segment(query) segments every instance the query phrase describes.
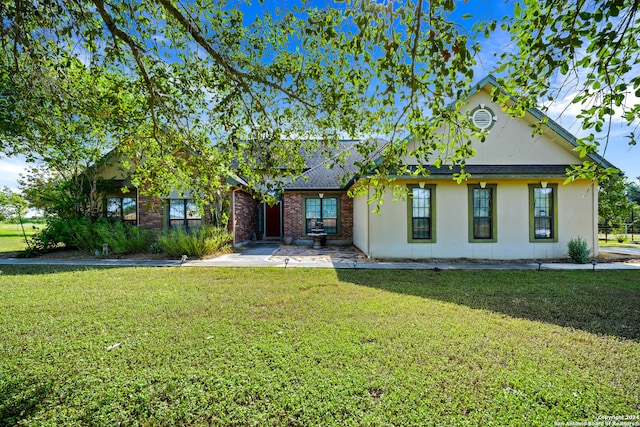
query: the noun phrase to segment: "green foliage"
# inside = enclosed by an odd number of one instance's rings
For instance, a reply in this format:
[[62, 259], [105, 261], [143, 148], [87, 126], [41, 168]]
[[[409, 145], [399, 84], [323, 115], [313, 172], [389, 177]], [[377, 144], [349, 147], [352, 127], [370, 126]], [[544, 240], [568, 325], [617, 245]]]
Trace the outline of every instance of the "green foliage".
[[110, 253], [119, 254], [125, 254], [143, 252], [148, 249], [152, 239], [151, 233], [138, 227], [118, 222], [111, 222], [107, 220], [92, 221], [87, 218], [70, 219], [62, 220], [53, 218], [47, 222], [47, 226], [31, 239], [35, 250], [41, 252], [45, 252], [61, 245], [71, 248], [76, 248], [89, 253], [93, 253], [97, 250], [102, 251], [103, 245], [107, 243]]
[[[478, 141], [485, 136], [473, 129], [467, 116], [448, 106], [464, 98], [470, 89], [479, 46], [477, 37], [495, 30], [496, 22], [480, 22], [463, 32], [455, 21], [456, 3], [450, 0], [381, 5], [374, 2], [353, 2], [320, 9], [306, 4], [273, 13], [246, 14], [245, 1], [232, 8], [224, 2], [199, 2], [141, 1], [134, 4], [96, 0], [43, 0], [26, 4], [9, 2], [0, 12], [7, 31], [3, 32], [0, 54], [13, 118], [3, 132], [12, 151], [28, 153], [36, 142], [34, 128], [47, 130], [47, 145], [68, 153], [76, 148], [116, 145], [137, 166], [132, 183], [155, 194], [191, 189], [193, 194], [209, 194], [220, 185], [218, 178], [236, 167], [252, 189], [276, 188], [305, 173], [304, 153], [338, 149], [338, 138], [385, 134], [389, 141], [381, 152], [377, 140], [366, 140], [357, 147], [363, 169], [370, 170], [370, 156], [385, 154], [378, 172], [383, 176], [410, 171], [400, 160], [408, 150], [404, 137], [410, 133], [430, 144], [418, 144], [415, 154], [421, 160], [433, 155], [438, 162], [463, 166], [473, 151], [467, 131]], [[77, 49], [90, 53], [89, 67], [77, 59]], [[331, 157], [329, 167], [345, 161], [346, 153]], [[417, 173], [427, 173], [419, 161]], [[45, 98], [46, 108], [35, 108]], [[449, 131], [436, 132], [443, 126]]]
[[0, 192], [0, 221], [11, 220], [20, 224], [24, 240], [27, 245], [28, 250], [32, 250], [31, 249], [23, 223], [23, 218], [26, 213], [28, 204], [22, 195], [12, 192], [6, 185]]
[[568, 255], [572, 263], [585, 264], [589, 262], [591, 258], [587, 243], [583, 238], [580, 237], [569, 240], [568, 245]]
[[608, 178], [600, 183], [598, 197], [598, 213], [600, 218], [599, 222], [605, 225], [612, 224], [617, 225], [621, 223], [630, 215], [632, 204], [629, 200], [626, 194], [627, 184], [622, 176]]
[[625, 185], [625, 193], [628, 199], [633, 203], [640, 206], [640, 177], [637, 177], [635, 181], [627, 181]]
[[201, 258], [210, 255], [228, 250], [232, 237], [225, 228], [210, 226], [203, 226], [187, 230], [181, 227], [172, 229], [158, 238], [158, 242], [163, 251], [174, 257], [178, 258], [184, 255]]
[[[460, 110], [472, 88], [481, 37], [490, 37], [499, 26], [511, 35], [514, 48], [505, 50], [498, 69], [503, 85], [493, 96], [518, 117], [532, 106], [560, 97], [550, 82], [559, 74], [581, 78], [574, 102], [581, 106], [584, 136], [576, 149], [585, 162], [577, 166], [570, 179], [616, 173], [589, 158], [603, 142], [594, 134], [605, 133], [614, 117], [633, 127], [640, 117], [640, 106], [634, 101], [640, 93], [638, 3], [606, 0], [553, 2], [515, 1], [513, 19], [482, 18], [463, 28], [457, 21], [465, 3], [451, 0], [384, 2], [351, 0], [329, 7], [316, 8], [304, 1], [292, 8], [264, 8], [256, 15], [243, 0], [231, 7], [228, 2], [149, 0], [133, 2], [94, 0], [38, 0], [30, 2], [4, 2], [0, 15], [5, 30], [0, 35], [0, 137], [6, 151], [46, 162], [52, 172], [69, 171], [71, 162], [88, 166], [108, 149], [115, 147], [132, 160], [133, 184], [157, 195], [192, 190], [192, 194], [211, 194], [222, 187], [219, 178], [235, 168], [253, 190], [276, 189], [305, 173], [304, 153], [338, 150], [340, 137], [358, 138], [383, 134], [386, 143], [371, 138], [358, 144], [359, 168], [372, 171], [371, 157], [382, 156], [371, 182], [384, 187], [394, 175], [428, 175], [427, 163], [461, 167], [452, 176], [459, 182], [469, 177], [464, 167], [475, 152], [473, 145], [486, 139]], [[418, 159], [413, 169], [402, 163], [407, 154]], [[328, 167], [344, 162], [347, 152], [329, 160]], [[407, 134], [421, 142], [411, 150]], [[627, 137], [633, 146], [637, 139], [633, 131]], [[519, 96], [512, 107], [511, 95]]]
[[0, 191], [0, 222], [11, 221], [19, 222], [21, 218], [25, 215], [27, 208], [27, 204], [22, 195], [15, 193], [9, 188], [5, 186]]
[[[107, 221], [101, 221], [93, 224], [93, 232], [98, 235], [100, 240], [108, 245], [109, 252], [117, 254], [124, 254], [145, 252], [149, 248], [152, 237], [151, 233], [147, 230], [128, 224], [120, 222], [115, 222], [111, 223]], [[102, 248], [102, 244], [97, 247]]]
[[[503, 81], [508, 92], [518, 94], [518, 102], [511, 110], [515, 113], [519, 113], [543, 100], [553, 101], [563, 97], [562, 85], [576, 84], [571, 87], [572, 101], [582, 111], [578, 116], [582, 121], [582, 131], [586, 136], [578, 140], [578, 151], [581, 157], [597, 151], [601, 145], [607, 146], [614, 121], [623, 123], [629, 128], [628, 145], [637, 145], [637, 124], [640, 119], [640, 105], [636, 102], [640, 94], [640, 74], [636, 71], [640, 61], [640, 7], [639, 2], [599, 0], [588, 2], [573, 0], [558, 2], [525, 0], [517, 3], [521, 12], [505, 23], [502, 29], [509, 32], [515, 46], [503, 53], [498, 71], [506, 76]], [[611, 174], [617, 171], [602, 168], [596, 162], [588, 161], [575, 167], [572, 177], [592, 178], [603, 174]]]
[[234, 426], [416, 426], [420, 425], [540, 427], [557, 423], [596, 424], [604, 414], [637, 414], [640, 347], [640, 271], [429, 271], [237, 268], [85, 268], [58, 266], [0, 266], [0, 324], [5, 331], [0, 349], [0, 424], [23, 426], [75, 425]]

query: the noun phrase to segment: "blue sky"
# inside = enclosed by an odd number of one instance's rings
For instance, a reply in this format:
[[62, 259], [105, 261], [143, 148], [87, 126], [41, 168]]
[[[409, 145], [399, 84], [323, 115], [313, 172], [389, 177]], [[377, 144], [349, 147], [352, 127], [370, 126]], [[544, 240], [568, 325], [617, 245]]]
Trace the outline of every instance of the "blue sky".
[[[620, 122], [614, 122], [611, 131], [610, 143], [606, 150], [602, 147], [601, 152], [607, 160], [623, 171], [628, 178], [633, 179], [640, 176], [640, 147], [628, 147], [624, 135], [629, 133], [629, 129], [622, 126]], [[457, 9], [454, 16], [461, 17], [465, 14], [470, 14], [473, 18], [466, 20], [460, 19], [460, 24], [469, 29], [474, 20], [485, 20], [489, 18], [499, 19], [512, 13], [511, 4], [501, 0], [470, 0], [468, 1], [457, 1]], [[474, 73], [477, 81], [492, 72], [499, 56], [505, 49], [511, 49], [508, 34], [498, 30], [488, 38], [481, 41], [482, 51]], [[566, 96], [549, 105], [548, 113], [550, 117], [576, 136], [581, 137], [580, 123], [576, 116], [578, 112], [570, 102], [573, 89], [569, 86], [565, 91]], [[23, 158], [0, 158], [0, 186], [8, 186], [17, 192], [19, 175], [27, 165]], [[300, 1], [282, 0], [271, 1], [265, 0], [262, 4], [255, 1], [248, 13], [260, 14], [266, 11], [274, 12], [276, 8], [290, 8]], [[334, 1], [324, 0], [318, 0], [311, 3], [318, 6], [334, 5]], [[561, 85], [559, 81], [552, 84]], [[638, 98], [633, 102], [640, 102]]]

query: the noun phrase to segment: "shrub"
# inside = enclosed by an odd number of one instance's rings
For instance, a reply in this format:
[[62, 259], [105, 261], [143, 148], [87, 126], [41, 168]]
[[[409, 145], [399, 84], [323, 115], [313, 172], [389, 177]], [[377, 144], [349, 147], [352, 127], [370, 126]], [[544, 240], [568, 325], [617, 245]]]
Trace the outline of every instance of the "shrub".
[[34, 248], [39, 252], [44, 252], [63, 244], [68, 247], [74, 247], [86, 252], [92, 252], [96, 250], [101, 250], [104, 243], [108, 245], [110, 252], [117, 254], [143, 252], [148, 248], [151, 238], [150, 233], [137, 227], [118, 222], [112, 223], [105, 219], [96, 221], [91, 221], [85, 218], [63, 220], [57, 219], [49, 221], [45, 229], [35, 235], [32, 241]]
[[137, 253], [146, 251], [150, 245], [150, 234], [148, 231], [132, 225], [116, 222], [112, 224], [104, 222], [96, 223], [95, 232], [100, 238], [102, 242], [97, 248], [101, 248], [103, 243], [107, 243], [110, 251], [117, 254]]
[[586, 241], [580, 237], [572, 239], [568, 242], [568, 253], [569, 257], [573, 263], [582, 264], [587, 264], [590, 260], [590, 252], [587, 245]]
[[623, 243], [626, 237], [626, 231], [624, 225], [620, 225], [620, 226], [612, 230], [612, 233], [616, 235], [616, 239], [619, 243]]
[[163, 251], [174, 257], [180, 257], [183, 255], [200, 258], [209, 255], [223, 251], [228, 250], [232, 236], [226, 229], [212, 226], [204, 226], [198, 228], [187, 230], [180, 228], [173, 229], [159, 237], [158, 242]]
[[84, 218], [68, 219], [54, 218], [50, 218], [47, 223], [45, 228], [33, 236], [30, 243], [36, 253], [46, 252], [59, 246], [64, 245], [68, 247], [75, 247], [82, 249], [91, 250], [95, 248], [92, 235], [89, 229], [89, 220]]

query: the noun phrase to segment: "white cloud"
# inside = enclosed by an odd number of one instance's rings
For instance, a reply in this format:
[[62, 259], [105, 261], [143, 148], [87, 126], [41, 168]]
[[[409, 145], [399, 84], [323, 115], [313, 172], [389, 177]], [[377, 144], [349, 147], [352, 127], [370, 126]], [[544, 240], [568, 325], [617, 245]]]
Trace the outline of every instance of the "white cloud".
[[6, 186], [15, 191], [19, 191], [18, 184], [19, 174], [24, 173], [28, 166], [23, 157], [12, 157], [10, 158], [0, 158], [0, 187]]

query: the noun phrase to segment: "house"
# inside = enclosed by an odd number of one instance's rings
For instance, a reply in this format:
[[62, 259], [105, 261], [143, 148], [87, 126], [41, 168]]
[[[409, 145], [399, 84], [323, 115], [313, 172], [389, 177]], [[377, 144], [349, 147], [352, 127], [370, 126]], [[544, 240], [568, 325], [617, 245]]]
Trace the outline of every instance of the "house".
[[[366, 185], [367, 174], [362, 174], [354, 164], [360, 158], [353, 153], [354, 141], [340, 141], [337, 150], [352, 153], [345, 165], [327, 169], [327, 158], [319, 152], [307, 155], [306, 178], [293, 179], [281, 188], [277, 205], [261, 203], [247, 189], [240, 177], [228, 178], [230, 209], [229, 229], [235, 234], [234, 243], [239, 244], [255, 239], [291, 239], [297, 244], [312, 244], [314, 231], [319, 223], [323, 227], [327, 245], [353, 244], [368, 256], [378, 258], [428, 259], [447, 258], [496, 259], [550, 259], [566, 257], [568, 240], [579, 237], [585, 238], [593, 254], [597, 254], [598, 187], [592, 180], [575, 180], [565, 185], [566, 169], [583, 161], [576, 153], [576, 138], [550, 119], [543, 126], [543, 134], [532, 135], [531, 125], [543, 118], [543, 112], [531, 108], [524, 117], [512, 118], [492, 101], [491, 90], [499, 84], [490, 75], [477, 84], [465, 107], [475, 125], [488, 131], [485, 141], [473, 145], [477, 153], [465, 163], [471, 178], [461, 183], [454, 182], [449, 166], [439, 168], [427, 165], [430, 173], [427, 177], [399, 176], [395, 182], [408, 190], [406, 199], [395, 201], [390, 189], [386, 190], [385, 201], [376, 213], [368, 201], [374, 190], [370, 185], [363, 194], [352, 198], [347, 193], [356, 186]], [[208, 220], [199, 217], [192, 201], [187, 197], [147, 198], [132, 189], [131, 195], [118, 192], [105, 195], [106, 214], [134, 222], [144, 227], [159, 229], [177, 225], [192, 226]], [[614, 167], [597, 154], [589, 154], [590, 159], [606, 168]], [[116, 182], [125, 182], [127, 176], [113, 173]], [[410, 165], [416, 165], [416, 158], [407, 157], [403, 160]], [[409, 139], [408, 144], [419, 143]]]
[[[196, 227], [212, 222], [212, 210], [210, 205], [200, 209], [189, 193], [180, 195], [175, 191], [164, 197], [148, 196], [130, 183], [130, 171], [123, 167], [124, 161], [114, 152], [110, 152], [105, 158], [99, 173], [100, 177], [108, 183], [101, 192], [101, 209], [104, 217], [120, 221], [158, 232], [175, 227]], [[234, 236], [233, 244], [237, 245], [255, 239], [258, 228], [259, 211], [260, 203], [247, 189], [246, 183], [240, 177], [228, 177], [224, 179], [229, 187], [223, 197], [229, 204], [229, 217], [227, 227]]]
[[[586, 240], [593, 254], [597, 255], [598, 188], [596, 182], [583, 179], [564, 185], [568, 168], [583, 161], [575, 150], [576, 138], [550, 119], [545, 123], [543, 133], [533, 136], [531, 125], [543, 118], [543, 112], [531, 108], [524, 117], [514, 118], [502, 111], [501, 107], [492, 101], [491, 90], [499, 85], [490, 75], [476, 85], [476, 90], [470, 95], [466, 108], [476, 126], [489, 131], [486, 140], [473, 145], [477, 154], [466, 162], [466, 170], [472, 177], [460, 184], [451, 179], [456, 169], [429, 167], [430, 176], [419, 177], [399, 176], [396, 183], [406, 187], [409, 196], [404, 200], [395, 201], [390, 189], [386, 191], [384, 202], [376, 213], [368, 201], [374, 190], [370, 186], [362, 197], [348, 198], [347, 191], [360, 183], [367, 175], [356, 176], [346, 184], [336, 179], [335, 173], [319, 166], [319, 160], [311, 156], [308, 182], [297, 181], [284, 187], [282, 198], [282, 234], [300, 242], [309, 243], [310, 222], [320, 218], [324, 223], [328, 243], [352, 243], [369, 257], [419, 259], [449, 258], [492, 259], [550, 259], [566, 257], [568, 240], [579, 237]], [[590, 154], [590, 159], [606, 168], [614, 167], [597, 154]], [[416, 165], [416, 159], [408, 157], [403, 160], [410, 165]]]

